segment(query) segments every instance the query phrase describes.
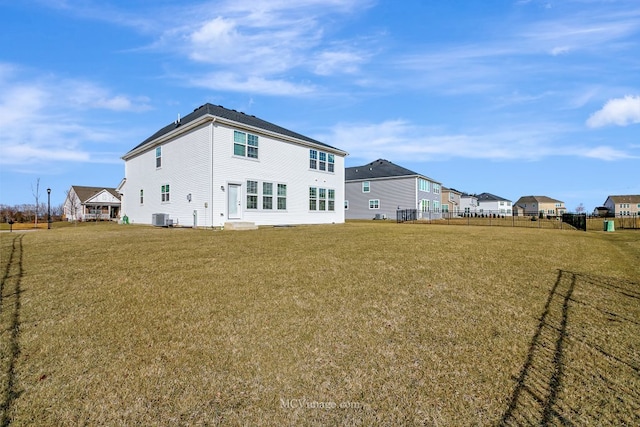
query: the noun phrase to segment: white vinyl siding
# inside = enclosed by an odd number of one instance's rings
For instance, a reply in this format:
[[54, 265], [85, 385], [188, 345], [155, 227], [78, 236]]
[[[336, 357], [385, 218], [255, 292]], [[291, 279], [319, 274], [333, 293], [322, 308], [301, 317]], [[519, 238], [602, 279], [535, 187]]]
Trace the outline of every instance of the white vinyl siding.
[[[308, 166], [310, 149], [308, 145], [300, 144], [274, 136], [248, 131], [257, 136], [259, 141], [259, 159], [244, 158], [251, 161], [240, 161], [242, 157], [233, 155], [234, 131], [240, 131], [238, 127], [219, 122], [206, 122], [164, 142], [161, 150], [164, 160], [160, 169], [155, 168], [155, 147], [125, 159], [126, 190], [123, 195], [122, 213], [128, 216], [135, 224], [150, 224], [154, 213], [166, 213], [176, 224], [190, 226], [194, 224], [194, 210], [197, 214], [197, 225], [203, 227], [220, 227], [228, 220], [229, 184], [239, 185], [241, 194], [240, 220], [253, 222], [257, 225], [344, 223], [344, 209], [329, 210], [332, 203], [327, 191], [327, 209], [322, 215], [309, 211], [309, 186], [334, 189], [335, 202], [340, 206], [344, 203], [344, 156], [324, 150], [315, 151], [326, 151], [327, 171], [310, 170]], [[247, 181], [257, 181], [257, 209], [247, 209]], [[155, 195], [155, 189], [170, 183], [170, 203], [162, 203], [161, 197]], [[264, 182], [272, 184], [272, 209], [265, 208]], [[144, 206], [139, 203], [139, 189], [145, 188]], [[187, 201], [187, 194], [192, 194], [192, 202]], [[332, 159], [335, 173], [330, 173]], [[322, 185], [317, 177], [322, 173]], [[149, 197], [149, 190], [154, 193]]]

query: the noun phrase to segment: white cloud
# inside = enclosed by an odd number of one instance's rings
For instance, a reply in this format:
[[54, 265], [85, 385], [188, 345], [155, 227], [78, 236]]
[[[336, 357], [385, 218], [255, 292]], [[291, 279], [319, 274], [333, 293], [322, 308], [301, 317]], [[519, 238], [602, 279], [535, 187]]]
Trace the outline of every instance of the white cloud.
[[336, 74], [352, 74], [359, 71], [359, 65], [367, 61], [367, 57], [360, 52], [356, 52], [345, 50], [340, 50], [332, 51], [328, 50], [320, 53], [316, 59], [316, 64], [314, 70], [316, 74], [326, 76]]
[[91, 162], [103, 162], [105, 158], [96, 158], [89, 145], [119, 142], [121, 135], [116, 135], [117, 131], [90, 118], [91, 112], [96, 110], [129, 111], [136, 111], [147, 106], [146, 97], [136, 100], [123, 95], [114, 95], [108, 90], [96, 84], [80, 80], [58, 79], [51, 76], [35, 76], [28, 70], [17, 67], [0, 66], [0, 135], [2, 135], [2, 154], [0, 165], [24, 166], [28, 164], [48, 163], [52, 161]]
[[260, 94], [283, 96], [306, 96], [316, 91], [315, 87], [311, 85], [294, 83], [280, 79], [269, 79], [261, 76], [249, 75], [239, 75], [229, 72], [220, 72], [192, 78], [189, 78], [188, 84], [195, 87], [200, 87], [215, 90]]
[[628, 95], [623, 98], [612, 99], [607, 102], [603, 108], [592, 114], [586, 122], [587, 126], [593, 128], [597, 128], [609, 125], [626, 126], [630, 124], [640, 123], [640, 96], [634, 96]]
[[634, 156], [629, 155], [629, 154], [615, 148], [606, 146], [599, 146], [597, 147], [590, 148], [582, 151], [581, 154], [584, 157], [598, 159], [608, 161], [612, 161], [624, 159], [634, 158]]
[[346, 150], [350, 153], [350, 157], [367, 161], [378, 158], [394, 159], [394, 161], [443, 161], [459, 158], [499, 161], [532, 161], [554, 156], [595, 158], [607, 161], [635, 158], [635, 156], [618, 149], [607, 146], [590, 147], [583, 145], [571, 145], [557, 144], [555, 140], [568, 130], [551, 123], [536, 123], [525, 126], [513, 126], [505, 129], [497, 128], [488, 133], [470, 131], [462, 133], [443, 133], [442, 129], [430, 128], [413, 124], [407, 121], [398, 119], [377, 123], [342, 123], [334, 126], [329, 134], [317, 136], [317, 139]]
[[568, 53], [571, 49], [570, 47], [566, 46], [562, 46], [558, 47], [554, 47], [551, 51], [552, 56], [556, 56]]

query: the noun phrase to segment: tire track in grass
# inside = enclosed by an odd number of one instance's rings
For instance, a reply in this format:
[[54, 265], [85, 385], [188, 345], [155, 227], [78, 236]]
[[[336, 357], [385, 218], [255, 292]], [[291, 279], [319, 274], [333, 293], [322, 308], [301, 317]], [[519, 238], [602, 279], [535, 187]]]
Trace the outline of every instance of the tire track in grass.
[[20, 352], [19, 344], [21, 299], [20, 298], [22, 292], [21, 283], [24, 272], [23, 267], [23, 241], [24, 233], [13, 238], [11, 249], [0, 286], [0, 327], [2, 343], [2, 352], [1, 356], [2, 368], [2, 391], [0, 407], [0, 427], [8, 426], [11, 422], [10, 412], [14, 401], [19, 397], [20, 393], [16, 388], [16, 362]]

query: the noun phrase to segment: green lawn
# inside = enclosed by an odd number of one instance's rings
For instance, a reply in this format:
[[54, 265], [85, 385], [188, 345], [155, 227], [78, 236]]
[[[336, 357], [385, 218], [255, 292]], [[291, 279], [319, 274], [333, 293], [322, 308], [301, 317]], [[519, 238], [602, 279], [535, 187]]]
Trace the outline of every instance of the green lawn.
[[629, 425], [640, 424], [640, 231], [586, 232], [547, 229], [355, 222], [339, 225], [275, 228], [241, 232], [157, 228], [97, 223], [29, 232], [0, 233], [2, 288], [0, 323], [2, 425], [482, 425]]

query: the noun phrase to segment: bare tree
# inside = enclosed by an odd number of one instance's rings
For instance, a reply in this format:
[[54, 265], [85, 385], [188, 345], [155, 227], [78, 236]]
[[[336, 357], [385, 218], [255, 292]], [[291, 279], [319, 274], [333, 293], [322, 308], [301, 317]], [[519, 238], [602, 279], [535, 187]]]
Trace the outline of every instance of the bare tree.
[[580, 203], [578, 207], [576, 209], [576, 213], [584, 213], [586, 209], [585, 208], [583, 204], [584, 203]]
[[39, 201], [39, 197], [40, 195], [39, 190], [40, 178], [38, 178], [37, 177], [35, 191], [32, 183], [31, 186], [32, 193], [35, 199], [35, 227], [36, 229], [38, 224], [39, 208], [40, 208]]
[[77, 215], [79, 199], [75, 191], [68, 190], [66, 193], [68, 202], [69, 202], [68, 209], [69, 210], [65, 209], [65, 215], [67, 215], [73, 219], [75, 225], [77, 225]]

